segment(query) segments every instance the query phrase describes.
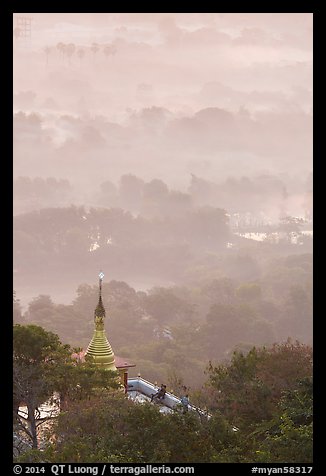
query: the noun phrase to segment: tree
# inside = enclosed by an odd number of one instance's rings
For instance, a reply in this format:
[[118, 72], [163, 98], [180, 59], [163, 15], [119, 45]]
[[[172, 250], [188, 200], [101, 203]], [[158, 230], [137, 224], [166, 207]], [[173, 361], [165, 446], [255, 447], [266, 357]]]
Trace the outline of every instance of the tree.
[[191, 173], [191, 182], [188, 189], [190, 194], [195, 202], [198, 206], [206, 205], [211, 203], [214, 190], [216, 186], [214, 183], [198, 177]]
[[233, 281], [229, 278], [213, 279], [206, 283], [202, 287], [202, 294], [208, 297], [210, 301], [212, 301], [215, 303], [227, 304], [231, 304], [235, 299], [235, 285]]
[[55, 305], [52, 301], [51, 297], [48, 295], [40, 295], [32, 299], [28, 306], [27, 312], [25, 313], [25, 317], [28, 322], [40, 325], [47, 328], [48, 328], [49, 323], [51, 327], [51, 322], [53, 322], [53, 318], [55, 314]]
[[259, 299], [261, 296], [261, 288], [259, 284], [255, 283], [244, 283], [236, 290], [237, 296], [241, 299], [245, 301], [251, 301]]
[[16, 292], [14, 289], [13, 294], [13, 321], [15, 324], [20, 323], [24, 320], [22, 314], [22, 309], [19, 298], [18, 300], [16, 296]]
[[175, 190], [171, 190], [167, 198], [166, 203], [164, 203], [163, 212], [164, 210], [165, 215], [170, 216], [181, 216], [185, 213], [189, 212], [192, 207], [192, 199], [190, 194], [183, 193]]
[[144, 216], [151, 216], [155, 217], [160, 215], [160, 211], [164, 211], [165, 206], [167, 202], [169, 195], [169, 191], [167, 185], [161, 180], [156, 179], [144, 184], [143, 189], [142, 212]]
[[75, 52], [76, 48], [75, 44], [71, 43], [69, 43], [66, 47], [66, 53], [68, 57], [69, 62], [69, 66], [71, 63], [71, 59], [73, 55]]
[[99, 203], [100, 201], [102, 205], [109, 206], [110, 208], [115, 207], [118, 205], [118, 193], [117, 188], [115, 184], [108, 180], [105, 181], [100, 184], [100, 190], [101, 188]]
[[228, 220], [225, 210], [208, 206], [193, 210], [185, 215], [183, 220], [179, 220], [181, 227], [180, 231], [182, 235], [187, 237], [187, 240], [195, 246], [203, 247], [211, 249], [214, 249], [227, 241], [229, 235]]
[[79, 48], [77, 51], [77, 55], [80, 61], [80, 66], [81, 64], [81, 63], [85, 55], [85, 50], [83, 48]]
[[175, 322], [179, 320], [183, 320], [184, 317], [191, 318], [193, 313], [193, 309], [192, 306], [182, 299], [175, 295], [172, 289], [161, 288], [152, 288], [144, 301], [144, 306], [147, 312], [158, 321], [160, 325], [170, 322]]
[[277, 406], [277, 413], [271, 421], [267, 430], [263, 425], [258, 425], [254, 433], [255, 437], [259, 439], [258, 453], [258, 461], [271, 462], [310, 463], [313, 461], [313, 450], [312, 446], [313, 440], [313, 385], [312, 378], [308, 377], [298, 381], [298, 385], [295, 389], [284, 392]]
[[122, 206], [129, 210], [138, 211], [140, 208], [143, 193], [144, 181], [136, 176], [131, 174], [122, 175], [120, 179], [120, 183], [119, 190]]
[[271, 463], [277, 462], [282, 463], [293, 463], [297, 464], [304, 463], [313, 463], [313, 427], [311, 422], [309, 425], [302, 425], [296, 426], [290, 418], [285, 415], [281, 417], [278, 429], [271, 434], [269, 433], [257, 451], [258, 457], [257, 461]]
[[300, 228], [305, 222], [306, 221], [302, 218], [290, 216], [285, 216], [280, 219], [280, 223], [279, 228], [280, 231], [284, 231], [286, 233], [288, 242], [291, 243], [291, 240], [292, 236], [296, 236], [300, 232]]
[[[60, 409], [66, 409], [70, 402], [83, 400], [88, 398], [100, 389], [119, 388], [119, 383], [117, 379], [117, 374], [97, 367], [92, 361], [83, 363], [78, 362], [73, 354], [73, 349], [68, 345], [62, 344], [56, 334], [46, 331], [42, 327], [33, 325], [23, 326], [15, 324], [14, 329], [14, 422], [17, 430], [25, 433], [31, 439], [33, 450], [38, 448], [38, 437], [39, 427], [46, 421], [53, 418], [54, 411], [56, 415], [60, 403]], [[47, 399], [52, 406], [49, 411], [49, 415], [40, 419], [40, 407]], [[27, 408], [26, 416], [22, 417], [18, 410], [23, 403]], [[58, 398], [54, 397], [57, 392]]]
[[58, 50], [62, 57], [62, 61], [64, 62], [64, 58], [66, 51], [66, 44], [62, 43], [64, 42], [59, 42], [56, 46], [57, 50]]
[[44, 52], [46, 56], [46, 65], [48, 65], [48, 61], [49, 57], [50, 54], [52, 49], [48, 46], [47, 45], [44, 49]]
[[103, 49], [103, 52], [106, 57], [107, 58], [112, 55], [115, 55], [116, 53], [116, 47], [113, 45], [105, 45]]
[[67, 359], [61, 361], [57, 366], [55, 372], [48, 373], [48, 381], [52, 382], [53, 386], [59, 394], [60, 398], [60, 410], [67, 410], [74, 401], [83, 402], [88, 399], [93, 395], [113, 389], [121, 389], [117, 372], [109, 371], [104, 368], [100, 368], [90, 359], [85, 358], [85, 362], [80, 362], [74, 358], [76, 354], [73, 354], [73, 359], [70, 354]]
[[[59, 417], [56, 431], [57, 439], [42, 452], [43, 461], [52, 462], [79, 462], [149, 463], [147, 462], [166, 463], [213, 462], [218, 451], [230, 445], [235, 439], [231, 428], [221, 417], [212, 419], [213, 422], [201, 421], [197, 414], [192, 412], [185, 415], [177, 411], [170, 414], [165, 414], [160, 413], [157, 405], [145, 404], [136, 404], [121, 395], [106, 394], [94, 395], [89, 401], [85, 401], [83, 406], [75, 404]], [[37, 460], [38, 455], [33, 453], [33, 461]]]
[[49, 295], [40, 295], [37, 297], [33, 298], [33, 299], [29, 304], [28, 308], [28, 312], [31, 314], [41, 309], [48, 308], [52, 308], [54, 305], [53, 301]]
[[206, 317], [206, 324], [202, 325], [198, 336], [202, 345], [206, 350], [206, 355], [211, 359], [218, 356], [222, 357], [223, 353], [232, 351], [234, 347], [240, 344], [252, 344], [260, 342], [270, 342], [270, 324], [260, 319], [255, 308], [246, 303], [238, 305], [215, 303], [211, 307]]
[[92, 44], [91, 48], [90, 48], [93, 54], [93, 59], [95, 62], [95, 59], [96, 55], [99, 50], [99, 45], [95, 42], [93, 43]]
[[144, 184], [143, 191], [144, 199], [146, 199], [156, 201], [160, 201], [167, 198], [169, 191], [167, 186], [162, 180], [156, 179], [154, 179], [149, 182]]
[[282, 344], [276, 344], [269, 348], [253, 348], [245, 355], [241, 352], [234, 352], [230, 365], [221, 364], [215, 367], [211, 363], [208, 369], [209, 377], [209, 385], [212, 391], [212, 405], [217, 408], [233, 423], [243, 429], [251, 427], [256, 423], [271, 419], [284, 392], [293, 391], [298, 388], [301, 379], [310, 378], [312, 374], [312, 349], [308, 346], [295, 342], [288, 341]]
[[[63, 346], [59, 340], [58, 336], [50, 332], [45, 331], [42, 327], [32, 325], [24, 326], [16, 323], [13, 330], [13, 344], [14, 354], [13, 359], [14, 369], [13, 373], [14, 393], [14, 421], [19, 430], [23, 431], [32, 441], [32, 446], [34, 449], [38, 447], [38, 425], [37, 420], [40, 405], [52, 396], [55, 389], [46, 378], [49, 368], [55, 369], [55, 367], [62, 358], [66, 358], [70, 351], [69, 346]], [[24, 420], [18, 415], [18, 408], [23, 402], [27, 408], [27, 414]]]
[[312, 341], [313, 321], [313, 312], [312, 291], [312, 287], [307, 285], [304, 286], [300, 285], [291, 285], [289, 289], [284, 303], [282, 320], [281, 320], [283, 336], [294, 335], [301, 340], [308, 342]]
[[18, 27], [16, 27], [13, 31], [13, 35], [16, 41], [19, 38], [21, 34], [21, 29]]

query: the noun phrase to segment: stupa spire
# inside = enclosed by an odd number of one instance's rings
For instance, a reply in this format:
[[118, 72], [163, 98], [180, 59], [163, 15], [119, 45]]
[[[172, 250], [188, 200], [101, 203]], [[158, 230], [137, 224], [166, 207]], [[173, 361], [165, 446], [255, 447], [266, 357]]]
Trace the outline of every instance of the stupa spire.
[[101, 271], [99, 275], [99, 300], [94, 312], [94, 316], [95, 328], [92, 340], [91, 340], [86, 351], [86, 355], [94, 359], [95, 363], [108, 369], [116, 371], [115, 360], [114, 354], [111, 346], [105, 334], [104, 321], [106, 315], [104, 306], [102, 300], [102, 281], [105, 274]]
[[[99, 300], [94, 312], [94, 316], [95, 324], [97, 324], [97, 317], [100, 318], [104, 319], [106, 314], [105, 313], [105, 309], [102, 300], [102, 282], [104, 277], [104, 273], [101, 271], [99, 274]], [[103, 320], [103, 324], [104, 326], [104, 322]]]

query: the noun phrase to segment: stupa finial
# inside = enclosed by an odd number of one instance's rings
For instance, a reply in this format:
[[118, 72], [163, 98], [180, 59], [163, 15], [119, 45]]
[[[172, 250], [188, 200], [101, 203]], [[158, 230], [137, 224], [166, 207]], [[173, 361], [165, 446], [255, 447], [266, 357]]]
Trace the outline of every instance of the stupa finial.
[[102, 282], [104, 277], [104, 273], [101, 271], [100, 270], [99, 277], [99, 296], [101, 299], [102, 286]]
[[95, 309], [95, 321], [97, 316], [98, 317], [104, 318], [105, 316], [105, 311], [102, 300], [102, 282], [104, 277], [104, 273], [101, 271], [100, 270], [99, 277], [99, 300], [96, 308]]

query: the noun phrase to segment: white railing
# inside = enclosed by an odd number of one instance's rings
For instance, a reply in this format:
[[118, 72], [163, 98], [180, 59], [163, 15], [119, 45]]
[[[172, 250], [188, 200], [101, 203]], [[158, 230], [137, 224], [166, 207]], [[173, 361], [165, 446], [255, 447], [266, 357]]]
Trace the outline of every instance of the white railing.
[[[141, 377], [136, 377], [134, 378], [128, 378], [128, 392], [134, 391], [139, 393], [148, 397], [152, 397], [152, 394], [156, 393], [159, 387]], [[182, 406], [181, 399], [169, 392], [166, 392], [164, 398], [160, 402], [165, 406], [171, 409], [173, 409], [178, 405]], [[201, 415], [210, 418], [211, 415], [204, 411], [193, 405], [189, 404], [188, 406], [188, 410], [195, 411]]]

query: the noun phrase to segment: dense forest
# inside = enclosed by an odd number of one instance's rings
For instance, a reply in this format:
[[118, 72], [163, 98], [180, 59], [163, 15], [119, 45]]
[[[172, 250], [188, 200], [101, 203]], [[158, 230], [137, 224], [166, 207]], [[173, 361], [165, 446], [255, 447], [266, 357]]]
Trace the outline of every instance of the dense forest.
[[[190, 392], [193, 402], [206, 410], [206, 415], [194, 412], [184, 413], [177, 408], [170, 414], [160, 414], [157, 405], [133, 403], [118, 389], [114, 379], [114, 372], [102, 371], [90, 363], [74, 363], [71, 358], [72, 348], [61, 343], [57, 335], [46, 331], [41, 327], [33, 325], [24, 326], [16, 324], [14, 328], [14, 427], [16, 439], [15, 462], [112, 462], [135, 463], [154, 462], [158, 463], [215, 462], [268, 462], [307, 463], [312, 462], [312, 352], [310, 347], [299, 343], [288, 342], [268, 347], [251, 348], [247, 353], [235, 351], [228, 363], [207, 366], [205, 385], [199, 390]], [[33, 414], [40, 403], [51, 396], [55, 390], [60, 396], [60, 403], [66, 403], [59, 415], [40, 432]], [[23, 400], [28, 409], [29, 425], [23, 424], [17, 413], [19, 402]], [[17, 444], [22, 433], [30, 440], [22, 446]]]
[[[312, 242], [311, 191], [306, 193], [305, 218], [286, 215], [286, 203], [282, 182], [272, 177], [262, 177], [252, 180], [231, 181], [224, 187], [193, 176], [187, 193], [169, 189], [166, 183], [158, 179], [147, 182], [134, 175], [122, 175], [118, 188], [110, 181], [102, 182], [97, 198], [75, 196], [67, 180], [48, 179], [21, 177], [15, 181], [15, 206], [21, 202], [27, 211], [14, 216], [14, 284], [24, 307], [34, 295], [34, 290], [39, 288], [39, 293], [49, 294], [68, 303], [81, 282], [92, 283], [95, 274], [103, 267], [110, 278], [126, 282], [136, 289], [146, 290], [154, 286], [182, 285], [205, 279], [227, 277], [240, 281], [261, 279], [271, 261], [291, 255], [312, 253]], [[275, 219], [268, 215], [268, 208], [273, 200], [279, 216]], [[248, 238], [252, 234], [261, 236], [260, 243]], [[77, 205], [83, 199], [94, 206]]]
[[[48, 378], [47, 391], [38, 379], [44, 370], [25, 369], [26, 357], [14, 373], [19, 382], [18, 395], [25, 399], [27, 389], [41, 389], [33, 402], [41, 402], [52, 390], [69, 395], [69, 404], [51, 426], [47, 427], [49, 444], [38, 442], [36, 434], [27, 434], [31, 444], [16, 452], [17, 461], [206, 462], [275, 462], [279, 461], [310, 462], [312, 457], [312, 236], [303, 232], [313, 227], [308, 210], [305, 218], [281, 215], [279, 221], [271, 222], [253, 206], [246, 214], [235, 202], [233, 212], [216, 206], [219, 187], [193, 176], [188, 193], [170, 190], [162, 180], [145, 181], [133, 175], [121, 176], [119, 188], [107, 181], [101, 185], [96, 206], [66, 205], [72, 192], [68, 180], [18, 179], [15, 192], [36, 201], [22, 200], [29, 210], [14, 216], [14, 283], [20, 291], [14, 291], [13, 309], [16, 333], [26, 329], [46, 335], [59, 347], [60, 375], [46, 368], [43, 381]], [[112, 379], [105, 383], [106, 376], [97, 375], [95, 368], [73, 369], [68, 350], [87, 347], [93, 332], [93, 316], [98, 297], [97, 273], [103, 268], [108, 279], [103, 283], [102, 295], [106, 313], [106, 332], [115, 354], [137, 364], [130, 372], [131, 376], [139, 374], [152, 382], [166, 382], [169, 390], [179, 395], [184, 385], [188, 388], [192, 402], [212, 415], [205, 421], [194, 414], [184, 415], [177, 411], [165, 416], [149, 405], [139, 406], [125, 399], [114, 387]], [[60, 292], [67, 285], [67, 295], [71, 294], [72, 283], [76, 284], [75, 295], [68, 304], [60, 302]], [[245, 180], [234, 185], [248, 197], [255, 190]], [[28, 289], [44, 289], [44, 284], [54, 292], [29, 296]], [[138, 424], [147, 430], [148, 442], [137, 432]], [[104, 387], [106, 391], [92, 392], [91, 382]], [[245, 237], [248, 233], [265, 236], [259, 241]], [[179, 443], [187, 432], [187, 443], [183, 450]], [[61, 207], [46, 207], [52, 200], [58, 204], [61, 198]], [[95, 422], [95, 432], [89, 433], [89, 421]], [[157, 429], [162, 427], [169, 438], [161, 437]], [[278, 192], [282, 198], [282, 186], [272, 181]], [[65, 377], [71, 371], [71, 389]], [[18, 434], [22, 431], [15, 416]], [[141, 286], [141, 282], [158, 284]], [[260, 190], [262, 202], [264, 186]], [[53, 443], [53, 431], [57, 437]]]
[[[146, 292], [136, 291], [126, 283], [114, 280], [103, 284], [103, 300], [107, 313], [106, 328], [111, 344], [117, 354], [135, 361], [138, 371], [151, 380], [167, 379], [172, 368], [181, 372], [188, 384], [196, 388], [202, 381], [203, 371], [208, 361], [227, 358], [235, 348], [245, 350], [254, 345], [262, 345], [285, 341], [288, 337], [312, 344], [312, 274], [310, 254], [288, 256], [271, 260], [259, 279], [254, 275], [240, 279], [225, 277], [193, 279], [190, 286], [155, 287]], [[76, 297], [70, 305], [56, 304], [49, 295], [39, 295], [30, 302], [26, 311], [22, 312], [18, 297], [14, 297], [14, 323], [39, 324], [56, 333], [66, 342], [76, 346], [87, 346], [93, 332], [93, 314], [98, 298], [98, 285], [81, 284], [78, 288]], [[239, 267], [244, 266], [248, 273], [252, 264], [252, 273], [257, 272], [250, 258], [246, 255], [238, 257]]]

